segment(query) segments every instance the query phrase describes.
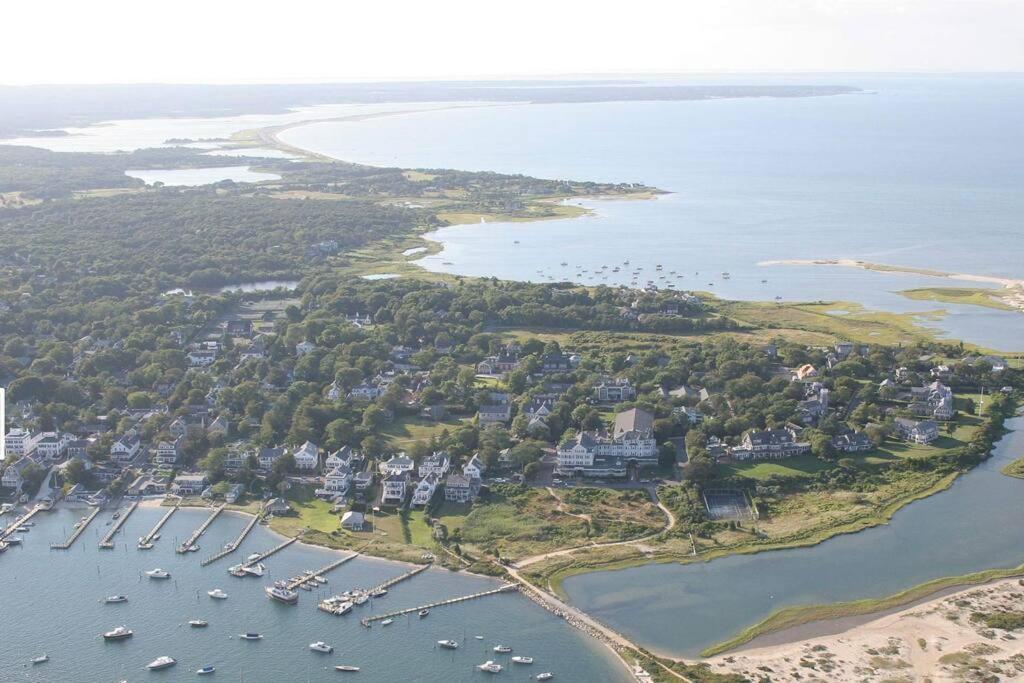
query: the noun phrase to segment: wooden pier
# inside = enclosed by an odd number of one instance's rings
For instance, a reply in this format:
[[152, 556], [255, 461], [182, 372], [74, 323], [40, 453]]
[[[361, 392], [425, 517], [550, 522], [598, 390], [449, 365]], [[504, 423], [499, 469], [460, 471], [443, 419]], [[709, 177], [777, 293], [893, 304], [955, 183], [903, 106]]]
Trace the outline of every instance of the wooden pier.
[[234, 541], [230, 542], [220, 551], [206, 558], [201, 561], [201, 566], [206, 566], [222, 558], [235, 551], [246, 537], [259, 521], [260, 517], [256, 514], [246, 525]]
[[127, 520], [130, 515], [136, 510], [140, 502], [136, 501], [127, 507], [104, 536], [99, 543], [99, 548], [104, 549], [114, 549], [113, 538]]
[[287, 584], [288, 589], [293, 590], [299, 586], [312, 580], [314, 576], [320, 576], [338, 567], [359, 556], [360, 552], [353, 552], [352, 554], [335, 560], [321, 568], [307, 573], [301, 574], [289, 580]]
[[433, 564], [429, 563], [424, 565], [418, 566], [407, 572], [386, 581], [372, 588], [366, 592], [371, 593], [382, 590], [386, 590], [395, 585], [405, 580], [409, 579], [430, 568]]
[[86, 529], [87, 527], [99, 513], [101, 511], [99, 507], [96, 507], [84, 518], [76, 529], [72, 533], [64, 543], [52, 543], [49, 548], [56, 550], [65, 550], [70, 548], [73, 544]]
[[23, 525], [43, 509], [41, 506], [37, 505], [22, 516], [17, 519], [0, 532], [0, 542], [16, 531], [17, 528]]
[[254, 565], [279, 552], [298, 540], [298, 536], [287, 539], [278, 545], [262, 553], [259, 553], [257, 557], [250, 561], [245, 562], [243, 566], [249, 567]]
[[141, 549], [147, 549], [143, 546], [148, 546], [153, 542], [154, 538], [165, 524], [179, 507], [179, 504], [176, 504], [167, 511], [147, 534], [139, 539], [138, 546]]
[[191, 536], [176, 549], [177, 553], [182, 554], [187, 553], [193, 547], [200, 537], [225, 508], [225, 504], [215, 508], [207, 519], [195, 530]]
[[361, 619], [362, 625], [369, 627], [373, 622], [419, 612], [423, 610], [427, 610], [459, 603], [500, 593], [518, 590], [519, 586], [513, 583], [509, 583], [498, 588], [463, 596], [440, 601], [387, 613], [368, 617]]

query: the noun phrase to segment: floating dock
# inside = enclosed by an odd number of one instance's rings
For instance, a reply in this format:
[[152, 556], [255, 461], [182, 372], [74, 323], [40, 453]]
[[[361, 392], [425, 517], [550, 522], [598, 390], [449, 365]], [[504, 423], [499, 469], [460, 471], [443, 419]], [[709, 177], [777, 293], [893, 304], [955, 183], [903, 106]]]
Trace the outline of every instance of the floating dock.
[[298, 540], [298, 536], [287, 539], [278, 545], [262, 553], [259, 553], [257, 557], [250, 561], [245, 562], [243, 566], [248, 567], [252, 566], [281, 551]]
[[383, 614], [364, 618], [361, 621], [362, 625], [369, 627], [373, 622], [381, 620], [418, 612], [468, 601], [500, 593], [518, 590], [519, 586], [516, 584], [506, 584], [498, 588], [459, 597], [449, 599]]
[[199, 538], [219, 515], [225, 509], [225, 504], [215, 508], [207, 519], [195, 530], [191, 536], [176, 549], [176, 553], [183, 554], [189, 552]]
[[143, 546], [148, 546], [153, 542], [154, 538], [165, 524], [179, 507], [179, 503], [168, 509], [165, 513], [150, 531], [144, 536], [139, 539], [138, 546], [140, 549], [144, 549]]
[[293, 590], [299, 586], [312, 580], [314, 576], [320, 576], [354, 559], [360, 555], [359, 551], [338, 559], [317, 570], [308, 571], [293, 578], [286, 583], [289, 590]]
[[70, 548], [73, 544], [86, 529], [87, 527], [100, 512], [100, 508], [96, 507], [81, 522], [64, 543], [52, 543], [50, 546], [51, 549], [60, 550], [65, 550]]
[[104, 536], [99, 543], [99, 548], [104, 549], [114, 549], [113, 538], [127, 520], [130, 515], [137, 509], [139, 502], [135, 500], [128, 508], [124, 509], [121, 515], [114, 523], [108, 532]]
[[206, 566], [222, 558], [235, 551], [259, 521], [261, 517], [257, 516], [253, 516], [234, 541], [229, 542], [223, 549], [213, 555], [206, 558], [201, 561], [201, 566]]
[[43, 509], [42, 506], [37, 505], [25, 514], [17, 519], [15, 521], [0, 532], [0, 542], [8, 536], [12, 534], [19, 527], [23, 525]]

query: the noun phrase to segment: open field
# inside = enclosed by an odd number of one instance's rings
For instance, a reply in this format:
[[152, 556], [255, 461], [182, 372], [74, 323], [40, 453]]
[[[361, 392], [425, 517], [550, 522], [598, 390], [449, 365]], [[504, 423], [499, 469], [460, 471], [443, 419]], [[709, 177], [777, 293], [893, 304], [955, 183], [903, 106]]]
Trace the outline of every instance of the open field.
[[905, 290], [898, 293], [910, 299], [981, 306], [1001, 310], [1018, 310], [1003, 299], [1001, 291], [985, 288], [930, 287]]
[[786, 477], [804, 477], [827, 469], [833, 465], [811, 455], [804, 455], [776, 461], [762, 460], [758, 461], [736, 462], [718, 465], [719, 471], [719, 476], [739, 476], [758, 481], [762, 481], [773, 476]]
[[400, 449], [418, 441], [429, 441], [433, 436], [438, 436], [445, 430], [452, 432], [464, 424], [466, 419], [454, 418], [448, 418], [436, 421], [415, 417], [405, 417], [396, 419], [382, 430], [382, 434], [387, 437], [394, 447]]

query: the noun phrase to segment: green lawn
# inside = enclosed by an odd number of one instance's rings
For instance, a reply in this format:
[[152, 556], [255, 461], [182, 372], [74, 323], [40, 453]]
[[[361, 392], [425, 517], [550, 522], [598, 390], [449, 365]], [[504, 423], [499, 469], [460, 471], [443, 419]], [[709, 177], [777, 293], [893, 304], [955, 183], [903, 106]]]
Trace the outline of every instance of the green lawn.
[[739, 462], [719, 465], [718, 475], [722, 477], [739, 476], [758, 481], [765, 480], [772, 476], [791, 477], [802, 477], [822, 471], [833, 465], [810, 455], [803, 455], [776, 461]]
[[273, 528], [277, 531], [286, 535], [294, 535], [301, 529], [309, 529], [329, 533], [338, 529], [340, 524], [339, 516], [331, 512], [332, 503], [315, 497], [311, 488], [307, 487], [293, 487], [285, 496], [297, 515], [282, 516], [275, 518]]
[[433, 436], [439, 435], [446, 429], [451, 433], [464, 424], [464, 420], [459, 418], [449, 418], [439, 421], [428, 420], [417, 417], [407, 417], [397, 419], [381, 431], [388, 438], [392, 445], [398, 448], [406, 447], [415, 441], [429, 441]]
[[944, 423], [939, 423], [939, 438], [928, 445], [915, 444], [894, 440], [889, 440], [878, 450], [882, 455], [887, 454], [893, 457], [905, 458], [912, 457], [930, 457], [948, 450], [966, 445], [976, 434], [982, 422], [982, 418], [972, 415], [960, 413], [951, 434], [947, 430], [948, 425]]

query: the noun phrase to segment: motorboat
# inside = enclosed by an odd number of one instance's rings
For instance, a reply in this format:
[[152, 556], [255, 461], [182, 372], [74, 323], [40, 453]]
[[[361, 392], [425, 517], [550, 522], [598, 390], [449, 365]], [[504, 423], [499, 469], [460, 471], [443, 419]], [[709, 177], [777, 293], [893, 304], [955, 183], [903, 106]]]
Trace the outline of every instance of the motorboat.
[[309, 649], [316, 652], [329, 654], [334, 652], [334, 648], [322, 641], [317, 641], [310, 644]]
[[450, 649], [458, 649], [458, 642], [453, 640], [449, 640], [438, 640], [437, 643], [441, 648]]
[[104, 639], [110, 641], [126, 639], [132, 637], [133, 631], [124, 626], [119, 626], [112, 630], [102, 634]]
[[196, 673], [198, 675], [208, 675], [213, 674], [216, 670], [214, 666], [210, 665], [211, 666], [205, 666], [197, 670]]
[[243, 634], [239, 634], [239, 638], [246, 640], [250, 640], [254, 641], [263, 639], [263, 635], [259, 633], [252, 632], [248, 632]]
[[203, 628], [208, 626], [208, 622], [205, 620], [197, 619], [195, 620], [190, 620], [188, 623], [190, 627], [197, 628]]
[[104, 599], [104, 604], [112, 604], [123, 603], [128, 601], [127, 597], [123, 595], [112, 595], [114, 596], [109, 596]]
[[217, 588], [206, 592], [211, 598], [216, 599], [222, 600], [228, 598], [228, 594], [222, 590]]
[[265, 591], [269, 598], [281, 602], [288, 604], [295, 604], [298, 599], [298, 593], [293, 590], [290, 590], [284, 582], [277, 582], [272, 586], [266, 586]]
[[484, 663], [477, 666], [479, 670], [489, 673], [493, 673], [496, 674], [501, 672], [503, 668], [501, 665], [491, 660], [489, 660]]
[[243, 564], [236, 564], [228, 568], [228, 573], [236, 577], [244, 577], [249, 575], [245, 569]]
[[427, 609], [423, 609], [418, 612], [419, 619], [420, 618], [424, 618], [429, 614], [429, 610]]
[[154, 568], [156, 569], [149, 570], [145, 572], [146, 576], [152, 579], [167, 579], [171, 578], [170, 573], [165, 570], [158, 568]]
[[22, 542], [22, 538], [15, 536], [10, 536], [5, 539], [5, 543], [10, 546], [11, 545], [20, 545]]
[[512, 652], [512, 648], [508, 646], [502, 645], [497, 645], [493, 647], [493, 651], [497, 653], [506, 654]]
[[161, 670], [172, 666], [176, 664], [176, 660], [169, 656], [161, 656], [151, 662], [147, 665], [147, 669], [152, 670]]
[[304, 582], [304, 583], [299, 584], [299, 588], [300, 588], [307, 591], [311, 591], [314, 589], [309, 584]]
[[16, 527], [16, 531], [20, 532], [21, 533], [26, 533], [30, 531], [31, 531], [30, 527], [23, 524], [23, 525]]
[[141, 550], [148, 550], [154, 547], [153, 543], [145, 542], [139, 542], [136, 547]]
[[323, 585], [327, 584], [328, 580], [324, 576], [318, 575], [314, 575], [313, 578], [318, 584]]
[[383, 626], [387, 626], [393, 623], [395, 621], [391, 618], [387, 618], [387, 619], [382, 620], [381, 625]]
[[253, 553], [248, 556], [247, 558], [247, 562], [254, 562], [261, 559], [261, 554], [257, 552], [258, 553]]
[[371, 598], [380, 598], [386, 596], [389, 591], [385, 588], [379, 588], [371, 591], [369, 594]]
[[481, 635], [476, 635], [473, 637], [477, 640], [483, 640], [485, 636]]
[[513, 656], [511, 659], [512, 662], [518, 664], [523, 664], [527, 665], [529, 664], [533, 664], [534, 660], [533, 657], [525, 656]]
[[345, 665], [336, 665], [335, 670], [342, 672], [359, 672], [360, 670], [359, 666]]
[[44, 663], [50, 660], [48, 654], [43, 654], [39, 656], [32, 659], [31, 662], [34, 665]]
[[551, 680], [554, 676], [554, 674], [550, 672], [544, 672], [536, 675], [536, 680], [542, 681]]

